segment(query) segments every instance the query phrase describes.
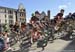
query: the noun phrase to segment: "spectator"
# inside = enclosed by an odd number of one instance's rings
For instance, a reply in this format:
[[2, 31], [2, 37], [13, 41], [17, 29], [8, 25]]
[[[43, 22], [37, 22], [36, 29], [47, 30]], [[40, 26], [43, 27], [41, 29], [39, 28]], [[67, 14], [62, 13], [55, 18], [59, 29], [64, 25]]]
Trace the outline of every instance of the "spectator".
[[1, 36], [3, 34], [0, 34], [0, 48], [0, 52], [3, 52], [5, 49], [5, 44], [4, 40]]
[[0, 33], [0, 37], [3, 38], [3, 35], [1, 31]]
[[4, 35], [5, 45], [5, 49], [11, 49], [9, 39], [9, 34], [6, 30], [4, 33]]

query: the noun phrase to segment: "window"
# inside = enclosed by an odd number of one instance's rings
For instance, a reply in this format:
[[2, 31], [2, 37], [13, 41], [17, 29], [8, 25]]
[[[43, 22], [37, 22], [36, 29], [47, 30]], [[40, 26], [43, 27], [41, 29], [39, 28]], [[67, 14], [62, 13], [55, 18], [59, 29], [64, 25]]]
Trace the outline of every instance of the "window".
[[6, 11], [4, 9], [0, 9], [0, 13], [4, 13]]
[[13, 20], [9, 20], [9, 24], [13, 24]]
[[9, 15], [9, 19], [13, 19], [13, 16], [11, 15]]
[[24, 10], [20, 10], [20, 12], [24, 12]]
[[7, 20], [5, 20], [5, 23], [7, 23]]
[[6, 14], [5, 17], [6, 19]]
[[26, 9], [22, 10], [25, 11], [25, 10]]
[[22, 16], [22, 13], [20, 13], [20, 16]]
[[14, 11], [10, 10], [9, 9], [8, 14], [13, 14], [13, 12]]
[[6, 14], [6, 10], [5, 8], [5, 12]]
[[24, 16], [24, 13], [20, 13], [20, 16]]

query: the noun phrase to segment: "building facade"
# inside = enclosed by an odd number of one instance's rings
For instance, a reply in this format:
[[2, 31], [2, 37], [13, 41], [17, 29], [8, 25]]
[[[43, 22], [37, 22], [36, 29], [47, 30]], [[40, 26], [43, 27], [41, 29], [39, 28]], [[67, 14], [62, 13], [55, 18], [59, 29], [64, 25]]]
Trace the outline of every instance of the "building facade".
[[40, 13], [39, 11], [35, 11], [35, 16], [41, 21], [50, 21], [50, 9], [49, 11], [48, 9], [47, 14], [43, 11]]
[[19, 5], [17, 12], [17, 20], [21, 26], [22, 23], [24, 23], [26, 24], [26, 11], [22, 3], [20, 4]]
[[5, 7], [0, 6], [0, 28], [2, 28], [4, 24], [7, 24], [7, 28], [9, 28], [10, 25], [14, 25], [16, 21], [20, 22], [21, 23], [26, 23], [26, 12], [24, 7], [23, 4], [20, 4], [18, 8], [19, 9], [16, 9]]

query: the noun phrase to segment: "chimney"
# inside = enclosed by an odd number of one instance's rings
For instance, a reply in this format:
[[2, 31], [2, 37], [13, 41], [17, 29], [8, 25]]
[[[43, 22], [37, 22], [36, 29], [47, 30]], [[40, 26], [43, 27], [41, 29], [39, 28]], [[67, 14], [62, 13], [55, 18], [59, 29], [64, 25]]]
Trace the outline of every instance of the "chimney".
[[48, 10], [47, 13], [49, 20], [50, 18], [50, 10]]

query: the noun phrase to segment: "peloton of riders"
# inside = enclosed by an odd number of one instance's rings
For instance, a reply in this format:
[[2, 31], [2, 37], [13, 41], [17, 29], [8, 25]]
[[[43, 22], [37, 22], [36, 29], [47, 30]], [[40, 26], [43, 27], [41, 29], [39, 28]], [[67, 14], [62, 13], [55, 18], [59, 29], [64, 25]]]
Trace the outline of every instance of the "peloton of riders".
[[[31, 33], [29, 34], [31, 36], [31, 44], [35, 43], [35, 42], [40, 42], [41, 44], [43, 44], [43, 40], [46, 44], [50, 37], [52, 39], [52, 42], [55, 42], [53, 41], [54, 40], [54, 35], [53, 34], [57, 31], [57, 32], [61, 25], [60, 25], [63, 21], [64, 10], [62, 8], [60, 11], [55, 17], [53, 21], [52, 20], [51, 21], [47, 18], [47, 16], [44, 16], [44, 17], [40, 18], [40, 13], [37, 11], [35, 12], [35, 15], [31, 17], [30, 22], [26, 24], [23, 23], [21, 24], [22, 26], [20, 27], [20, 25], [18, 24], [18, 22], [15, 23], [15, 25], [13, 25], [12, 30], [16, 33], [17, 36], [16, 38], [17, 41], [19, 41], [20, 39], [19, 39], [20, 37], [19, 36], [20, 36], [20, 31], [22, 33], [25, 32], [26, 34]], [[3, 33], [3, 35], [1, 35], [1, 32], [0, 35], [1, 37], [4, 37], [5, 43], [6, 45], [5, 46], [7, 46], [8, 45], [8, 47], [10, 47], [10, 43], [9, 43], [9, 36], [8, 36], [8, 32], [7, 31]], [[44, 46], [43, 45], [40, 45], [44, 49]], [[44, 40], [47, 40], [47, 41], [44, 41]], [[39, 45], [39, 43], [37, 45]], [[46, 35], [48, 35], [46, 36]], [[48, 40], [47, 39], [48, 38]], [[46, 37], [47, 37], [47, 38]], [[41, 43], [42, 42], [42, 43]]]

